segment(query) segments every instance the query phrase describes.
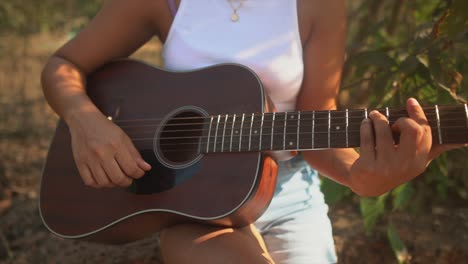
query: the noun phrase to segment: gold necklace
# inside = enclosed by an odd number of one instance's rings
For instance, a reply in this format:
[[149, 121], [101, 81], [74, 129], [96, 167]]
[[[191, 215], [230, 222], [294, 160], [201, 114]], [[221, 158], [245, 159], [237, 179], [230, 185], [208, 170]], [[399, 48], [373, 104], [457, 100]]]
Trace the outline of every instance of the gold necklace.
[[233, 0], [228, 0], [229, 3], [231, 8], [232, 8], [233, 12], [231, 16], [231, 21], [234, 22], [238, 22], [240, 17], [239, 16], [237, 12], [242, 6], [245, 0], [239, 0], [237, 6], [234, 6]]

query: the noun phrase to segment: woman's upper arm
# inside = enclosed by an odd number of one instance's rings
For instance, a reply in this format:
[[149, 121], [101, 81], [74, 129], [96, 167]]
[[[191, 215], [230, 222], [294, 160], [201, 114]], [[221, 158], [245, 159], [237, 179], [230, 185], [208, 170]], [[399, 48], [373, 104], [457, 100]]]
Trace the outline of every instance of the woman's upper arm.
[[158, 23], [157, 19], [162, 8], [158, 7], [165, 1], [159, 0], [109, 0], [104, 3], [102, 8], [89, 24], [76, 36], [58, 50], [55, 55], [63, 58], [72, 63], [85, 74], [89, 73], [108, 61], [118, 58], [127, 57], [142, 45], [150, 39], [153, 35], [158, 34]]
[[308, 3], [314, 3], [311, 7], [313, 10], [311, 31], [303, 49], [304, 51], [304, 77], [302, 87], [298, 97], [297, 106], [297, 110], [317, 110], [332, 109], [336, 108], [336, 98], [339, 89], [342, 69], [344, 58], [344, 53], [346, 33], [346, 9], [344, 0], [339, 0], [321, 1], [313, 0]]

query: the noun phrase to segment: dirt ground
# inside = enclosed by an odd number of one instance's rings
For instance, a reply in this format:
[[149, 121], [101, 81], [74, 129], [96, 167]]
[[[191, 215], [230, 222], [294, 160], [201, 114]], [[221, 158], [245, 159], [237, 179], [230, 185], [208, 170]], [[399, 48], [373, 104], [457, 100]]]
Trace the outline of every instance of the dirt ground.
[[[50, 234], [42, 224], [38, 212], [38, 188], [42, 166], [57, 118], [46, 105], [40, 91], [39, 74], [46, 57], [66, 38], [47, 36], [38, 36], [33, 38], [12, 38], [0, 40], [0, 212], [0, 263], [148, 263], [161, 263], [156, 235], [144, 240], [122, 246], [107, 246], [78, 241], [66, 240]], [[398, 263], [387, 241], [385, 233], [386, 222], [391, 221], [398, 229], [411, 257], [407, 263], [468, 263], [468, 207], [465, 203], [448, 199], [444, 202], [414, 214], [395, 212], [379, 223], [370, 237], [365, 234], [358, 206], [351, 199], [330, 207], [330, 216], [333, 223], [335, 240], [340, 263]], [[138, 52], [137, 56], [155, 63], [159, 62], [158, 52], [161, 47], [155, 42]]]
[[[17, 263], [128, 263], [137, 264], [162, 263], [158, 248], [158, 237], [154, 235], [144, 240], [121, 246], [109, 246], [80, 241], [63, 239], [50, 234], [41, 223], [37, 207], [37, 199], [21, 194], [15, 194], [10, 208], [1, 216], [0, 229], [1, 234], [0, 253], [0, 263], [10, 264]], [[468, 262], [468, 208], [457, 207], [453, 208], [437, 207], [433, 213], [416, 216], [404, 214], [396, 214], [392, 216], [392, 221], [398, 228], [402, 237], [408, 248], [411, 259], [408, 263], [438, 263], [443, 264]], [[372, 236], [366, 236], [357, 206], [344, 202], [331, 207], [330, 214], [333, 223], [335, 240], [339, 257], [339, 263], [397, 263], [393, 254], [383, 233], [384, 225], [379, 225]]]

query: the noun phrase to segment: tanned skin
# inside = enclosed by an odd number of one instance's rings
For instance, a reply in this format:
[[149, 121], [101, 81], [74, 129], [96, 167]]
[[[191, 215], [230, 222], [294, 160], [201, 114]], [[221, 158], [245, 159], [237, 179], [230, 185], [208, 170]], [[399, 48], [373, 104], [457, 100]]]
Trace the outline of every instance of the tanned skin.
[[[63, 118], [70, 128], [74, 158], [84, 183], [95, 188], [126, 187], [134, 180], [142, 177], [151, 167], [142, 158], [127, 135], [118, 127], [107, 119], [88, 98], [85, 91], [85, 76], [105, 63], [115, 59], [127, 57], [156, 34], [164, 43], [173, 19], [166, 0], [107, 0], [98, 14], [81, 32], [52, 55], [42, 73], [43, 91], [51, 107]], [[391, 128], [385, 116], [377, 112], [371, 112], [368, 119], [363, 121], [361, 128], [361, 142], [360, 155], [354, 149], [339, 149], [302, 152], [304, 158], [322, 174], [350, 188], [357, 193], [364, 196], [380, 195], [422, 173], [433, 158], [453, 146], [432, 145], [431, 131], [426, 118], [416, 99], [409, 99], [407, 103], [409, 118], [401, 118]], [[305, 73], [297, 104], [297, 110], [323, 110], [336, 108], [335, 99], [338, 93], [344, 56], [344, 49], [346, 30], [346, 19], [345, 0], [297, 0], [300, 34], [303, 46]], [[253, 225], [239, 229], [211, 227], [194, 224], [186, 224], [172, 227], [161, 232], [161, 250], [165, 263], [273, 263], [262, 238]], [[394, 147], [392, 131], [401, 132], [400, 144]]]

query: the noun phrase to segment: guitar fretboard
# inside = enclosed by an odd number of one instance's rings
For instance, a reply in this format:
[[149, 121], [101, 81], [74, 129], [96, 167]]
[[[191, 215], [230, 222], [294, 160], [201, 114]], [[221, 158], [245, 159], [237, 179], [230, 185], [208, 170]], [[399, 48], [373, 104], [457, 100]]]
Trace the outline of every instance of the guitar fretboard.
[[[360, 143], [360, 128], [362, 120], [368, 117], [371, 110], [367, 109], [347, 110], [262, 113], [224, 115], [212, 116], [204, 119], [204, 130], [199, 142], [199, 152], [203, 153], [224, 152], [241, 152], [277, 150], [308, 150], [330, 148], [345, 148], [358, 147]], [[440, 144], [457, 143], [468, 143], [468, 108], [466, 104], [458, 106], [439, 106], [423, 108], [432, 131], [433, 141]], [[386, 116], [391, 126], [397, 119], [408, 115], [405, 109], [395, 109], [385, 108], [376, 110]]]

